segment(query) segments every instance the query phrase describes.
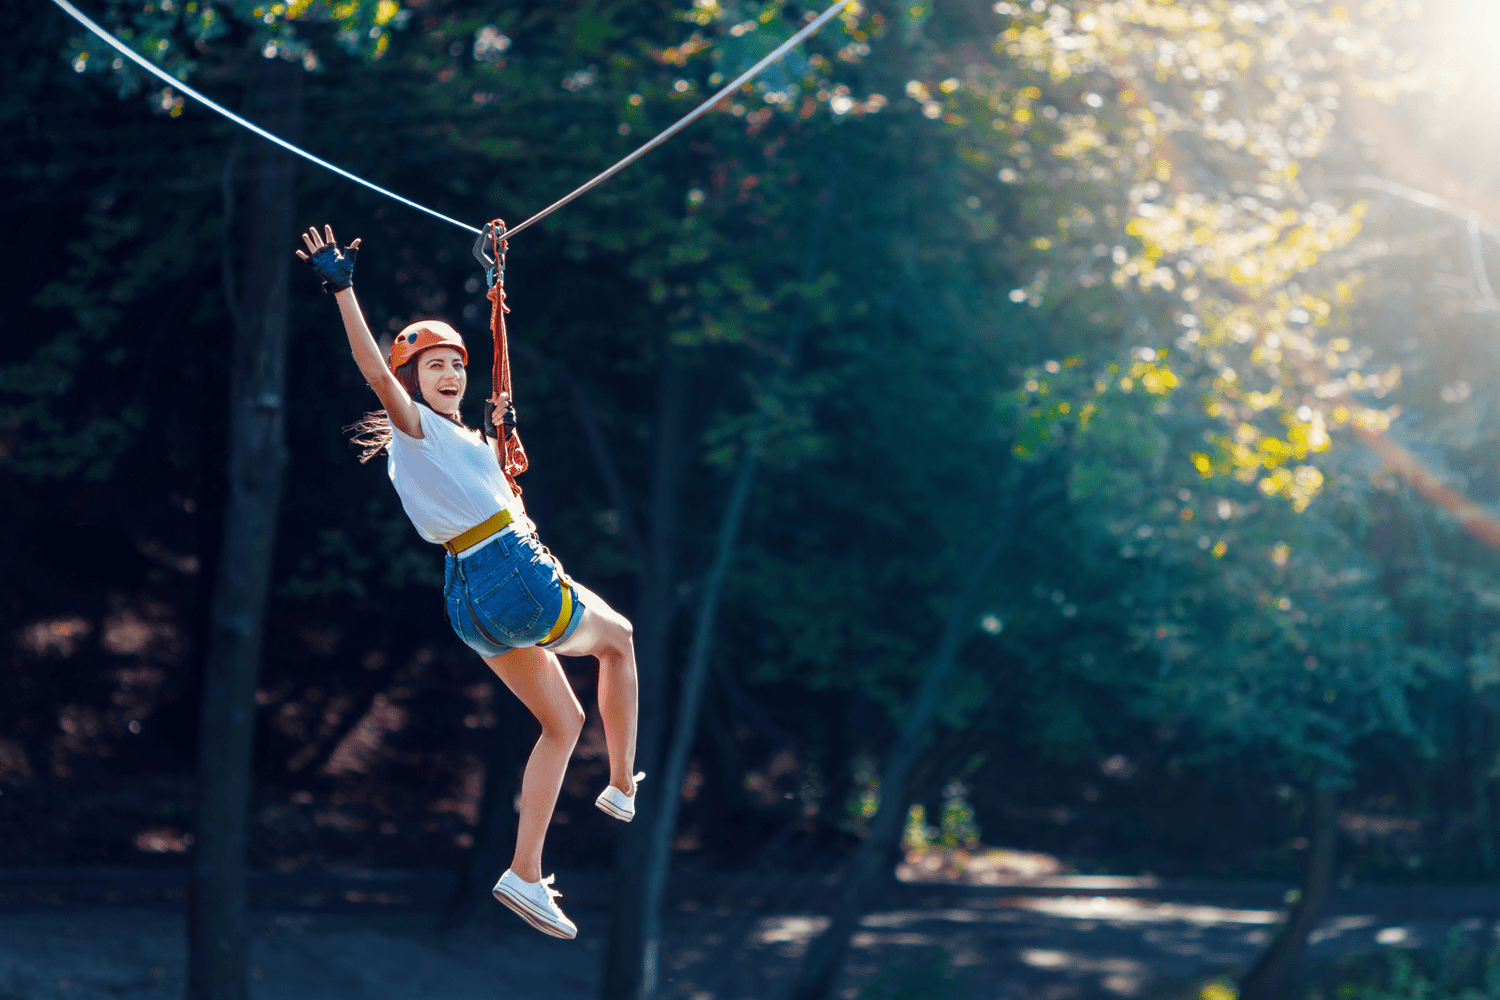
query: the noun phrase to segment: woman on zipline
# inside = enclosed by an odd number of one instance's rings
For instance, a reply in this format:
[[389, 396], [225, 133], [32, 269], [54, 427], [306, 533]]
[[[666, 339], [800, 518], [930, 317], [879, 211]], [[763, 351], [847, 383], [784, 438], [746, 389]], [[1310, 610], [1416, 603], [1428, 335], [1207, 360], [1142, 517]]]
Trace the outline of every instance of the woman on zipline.
[[[628, 823], [634, 815], [636, 783], [645, 775], [633, 773], [637, 720], [637, 683], [631, 624], [596, 595], [569, 579], [539, 540], [489, 441], [463, 424], [459, 409], [467, 383], [467, 351], [458, 333], [445, 323], [429, 320], [411, 324], [395, 337], [389, 360], [382, 357], [352, 290], [352, 273], [359, 240], [340, 251], [330, 226], [302, 234], [307, 252], [297, 251], [334, 293], [356, 364], [385, 407], [356, 424], [363, 462], [386, 451], [389, 476], [421, 537], [447, 548], [444, 589], [448, 619], [454, 630], [539, 720], [543, 732], [526, 765], [521, 790], [517, 844], [511, 865], [494, 887], [494, 896], [543, 933], [572, 940], [578, 930], [554, 902], [553, 876], [541, 877], [542, 844], [585, 716], [556, 656], [595, 656], [599, 663], [598, 699], [608, 750], [611, 781], [595, 801], [600, 810]], [[496, 407], [494, 421], [503, 434], [504, 407]]]

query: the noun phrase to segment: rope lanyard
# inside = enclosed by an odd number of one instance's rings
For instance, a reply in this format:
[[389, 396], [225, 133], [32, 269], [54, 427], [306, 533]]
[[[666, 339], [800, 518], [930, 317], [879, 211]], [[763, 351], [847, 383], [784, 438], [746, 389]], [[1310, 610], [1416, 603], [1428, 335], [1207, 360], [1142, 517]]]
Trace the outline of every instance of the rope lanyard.
[[[503, 220], [497, 219], [488, 224], [476, 245], [476, 256], [490, 265], [486, 273], [490, 283], [488, 294], [491, 304], [491, 328], [493, 345], [492, 394], [486, 404], [484, 421], [495, 430], [495, 451], [500, 466], [515, 495], [522, 492], [515, 478], [528, 468], [528, 460], [517, 429], [506, 326], [504, 316], [510, 310], [505, 302], [504, 269], [507, 236]], [[486, 241], [489, 245], [489, 261], [477, 253]], [[493, 425], [495, 414], [501, 415], [498, 426]]]
[[[380, 194], [472, 233], [484, 235], [487, 231], [471, 226], [404, 197], [324, 160], [277, 136], [234, 113], [166, 72], [82, 13], [68, 0], [52, 0], [66, 13], [91, 32], [141, 68], [187, 96], [194, 99], [233, 122], [309, 161]], [[822, 26], [853, 0], [838, 0], [832, 6], [679, 121], [592, 179], [515, 227], [506, 235], [514, 235], [539, 221], [616, 174], [699, 118], [719, 102], [780, 58], [788, 51]]]

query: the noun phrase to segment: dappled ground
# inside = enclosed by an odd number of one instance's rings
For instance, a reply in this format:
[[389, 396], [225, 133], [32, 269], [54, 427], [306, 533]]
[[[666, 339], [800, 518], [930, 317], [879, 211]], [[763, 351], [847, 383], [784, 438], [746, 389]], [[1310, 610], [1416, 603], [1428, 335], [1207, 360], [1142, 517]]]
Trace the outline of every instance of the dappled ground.
[[[1116, 1000], [1244, 964], [1266, 942], [1287, 886], [1267, 883], [1065, 875], [1044, 855], [989, 852], [952, 863], [905, 865], [855, 939], [844, 996], [880, 998], [907, 981], [933, 1000]], [[595, 873], [558, 873], [565, 905], [580, 927], [580, 940], [566, 943], [535, 934], [497, 905], [477, 926], [454, 936], [437, 930], [437, 914], [450, 885], [447, 876], [434, 873], [358, 872], [339, 874], [260, 874], [254, 884], [253, 998], [315, 1000], [394, 997], [440, 1000], [486, 996], [592, 998], [607, 919], [608, 883]], [[0, 1000], [176, 1000], [181, 994], [184, 954], [180, 878], [170, 870], [32, 870], [0, 871]], [[664, 995], [675, 1000], [768, 1000], [782, 996], [808, 939], [825, 924], [821, 912], [833, 897], [827, 874], [814, 869], [689, 876], [675, 886], [666, 925]], [[1340, 888], [1312, 942], [1313, 961], [1384, 947], [1438, 946], [1457, 923], [1493, 939], [1500, 927], [1500, 894], [1486, 886], [1406, 885]]]

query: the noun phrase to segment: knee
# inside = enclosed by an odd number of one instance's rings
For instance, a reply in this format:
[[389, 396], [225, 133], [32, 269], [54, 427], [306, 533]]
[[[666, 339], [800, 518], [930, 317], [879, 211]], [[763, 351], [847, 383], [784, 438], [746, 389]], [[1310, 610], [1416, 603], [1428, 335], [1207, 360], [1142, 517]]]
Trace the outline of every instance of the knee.
[[635, 676], [635, 659], [633, 653], [633, 646], [628, 636], [624, 636], [617, 641], [612, 638], [606, 641], [596, 653], [602, 669], [606, 669], [616, 676], [628, 675]]
[[581, 706], [575, 701], [563, 711], [553, 718], [544, 723], [544, 736], [567, 743], [574, 743], [580, 736], [586, 717]]
[[614, 651], [623, 654], [633, 651], [633, 626], [631, 622], [622, 616], [618, 616], [617, 620], [612, 623], [614, 627], [611, 631], [610, 644]]

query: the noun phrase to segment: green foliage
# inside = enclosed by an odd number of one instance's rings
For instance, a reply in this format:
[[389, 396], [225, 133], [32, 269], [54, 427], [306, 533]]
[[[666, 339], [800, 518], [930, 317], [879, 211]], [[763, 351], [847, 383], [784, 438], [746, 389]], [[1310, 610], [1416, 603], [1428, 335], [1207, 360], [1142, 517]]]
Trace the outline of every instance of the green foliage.
[[941, 846], [950, 849], [973, 849], [979, 842], [981, 831], [976, 821], [974, 811], [967, 798], [968, 790], [961, 782], [953, 781], [943, 788], [943, 802], [939, 828]]
[[1500, 996], [1500, 952], [1482, 942], [1476, 942], [1474, 930], [1458, 925], [1450, 931], [1442, 949], [1438, 953], [1415, 952], [1387, 948], [1373, 954], [1342, 961], [1312, 974], [1316, 984], [1308, 993], [1312, 996], [1330, 995], [1340, 1000], [1494, 1000]]
[[946, 851], [973, 850], [979, 843], [981, 834], [972, 805], [968, 801], [969, 789], [960, 780], [953, 780], [942, 788], [942, 804], [938, 818], [938, 825], [928, 825], [926, 807], [918, 802], [909, 808], [901, 845], [906, 852], [921, 852], [935, 846]]
[[[184, 82], [213, 48], [225, 44], [244, 44], [264, 58], [281, 58], [299, 62], [310, 72], [321, 65], [315, 42], [320, 28], [333, 30], [333, 40], [347, 53], [365, 58], [380, 58], [390, 47], [392, 29], [403, 29], [412, 15], [395, 0], [173, 0], [111, 0], [106, 15], [98, 19], [119, 38]], [[125, 62], [119, 54], [92, 34], [80, 31], [71, 44], [67, 58], [75, 73], [108, 72], [122, 97], [136, 93], [150, 78]], [[175, 118], [183, 113], [184, 99], [168, 86], [152, 98], [163, 112]]]
[[1430, 976], [1415, 959], [1404, 954], [1390, 954], [1388, 968], [1382, 982], [1366, 985], [1349, 984], [1340, 990], [1340, 1000], [1459, 1000], [1493, 1000], [1500, 995], [1500, 957], [1491, 954], [1485, 962], [1483, 980], [1477, 984], [1447, 970]]
[[[519, 402], [534, 469], [523, 481], [529, 506], [571, 571], [627, 611], [641, 556], [622, 527], [649, 515], [656, 373], [669, 352], [691, 372], [679, 551], [689, 597], [746, 434], [766, 410], [765, 464], [730, 580], [714, 657], [830, 777], [829, 821], [861, 833], [880, 791], [870, 764], [903, 716], [963, 569], [1010, 497], [1018, 529], [984, 591], [934, 743], [928, 802], [954, 777], [944, 755], [958, 734], [1026, 761], [996, 779], [1008, 796], [1042, 767], [1092, 775], [1123, 746], [1168, 777], [1245, 765], [1255, 786], [1324, 774], [1461, 832], [1494, 791], [1500, 615], [1492, 560], [1375, 466], [1338, 428], [1356, 418], [1403, 436], [1440, 473], [1484, 499], [1495, 478], [1494, 355], [1429, 237], [1431, 222], [1317, 183], [1352, 172], [1359, 144], [1325, 103], [1330, 74], [1352, 71], [1410, 92], [1410, 78], [1369, 64], [1385, 29], [1363, 22], [1350, 67], [1309, 69], [1335, 29], [1330, 5], [1309, 4], [1255, 23], [1214, 2], [1202, 24], [1181, 5], [1087, 3], [1036, 11], [1018, 4], [873, 7], [842, 21], [643, 164], [517, 238], [508, 265]], [[62, 498], [97, 487], [135, 544], [198, 552], [191, 506], [211, 517], [222, 444], [232, 274], [240, 256], [234, 131], [168, 91], [118, 101], [133, 77], [88, 46], [61, 24], [19, 48], [0, 116], [27, 145], [12, 182], [57, 206], [36, 298], [18, 305], [27, 330], [0, 364], [0, 470], [18, 487]], [[456, 218], [518, 220], [625, 154], [796, 27], [783, 4], [604, 4], [495, 9], [468, 3], [188, 4], [116, 4], [106, 20], [162, 63], [236, 108], [268, 49], [304, 65], [308, 147]], [[283, 649], [300, 642], [287, 620], [311, 613], [388, 629], [368, 637], [350, 625], [336, 665], [357, 664], [373, 644], [451, 646], [435, 604], [441, 558], [412, 531], [378, 464], [357, 467], [341, 429], [375, 403], [349, 361], [330, 302], [295, 271], [287, 420], [291, 457], [272, 620]], [[451, 319], [486, 368], [485, 303], [464, 236], [311, 168], [299, 168], [298, 216], [364, 239], [359, 295], [379, 335], [422, 315]], [[978, 783], [946, 805], [930, 838], [954, 845], [1013, 829], [984, 815]], [[580, 426], [573, 387], [585, 395], [623, 482], [626, 508], [605, 489]], [[274, 662], [267, 685], [344, 691], [346, 672]], [[1468, 831], [1472, 850], [1446, 852], [1482, 870], [1485, 841]], [[1232, 119], [1261, 136], [1254, 148], [1231, 143]]]

